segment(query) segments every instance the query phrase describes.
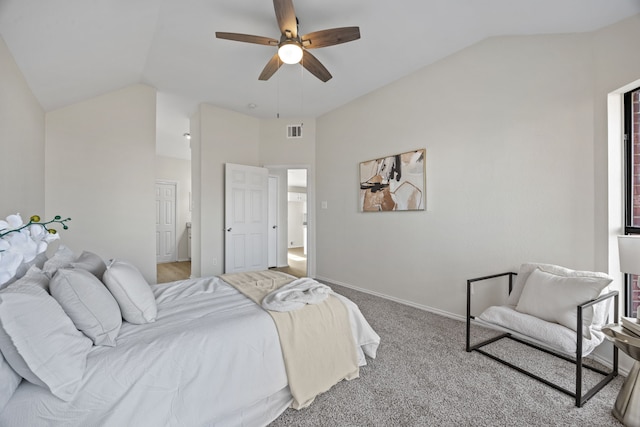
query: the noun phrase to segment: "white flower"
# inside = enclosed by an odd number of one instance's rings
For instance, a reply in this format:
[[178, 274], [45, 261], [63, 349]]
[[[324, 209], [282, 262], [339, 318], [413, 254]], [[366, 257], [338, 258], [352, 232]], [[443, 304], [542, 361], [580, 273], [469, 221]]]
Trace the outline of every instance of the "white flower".
[[43, 238], [43, 242], [46, 242], [47, 244], [52, 242], [52, 241], [60, 239], [60, 235], [57, 233], [49, 233], [47, 232]]
[[23, 260], [22, 254], [14, 253], [0, 252], [0, 285], [4, 284], [14, 277], [17, 271]]
[[15, 229], [19, 228], [24, 225], [21, 217], [19, 213], [17, 214], [8, 216], [5, 221], [0, 220], [0, 231], [4, 232]]
[[9, 242], [10, 246], [5, 252], [8, 253], [13, 253], [22, 255], [24, 262], [30, 262], [38, 255], [38, 243], [32, 239], [28, 230], [24, 229], [5, 236], [3, 238]]
[[37, 255], [45, 251], [49, 243], [54, 240], [59, 239], [59, 235], [56, 233], [49, 233], [43, 226], [38, 224], [35, 224], [28, 227], [32, 239], [37, 245]]
[[28, 229], [31, 235], [34, 239], [41, 239], [43, 238], [46, 231], [45, 230], [43, 226], [38, 224], [35, 224], [30, 226], [29, 225]]
[[40, 254], [44, 252], [50, 242], [60, 238], [57, 233], [50, 233], [46, 227], [47, 224], [56, 223], [62, 224], [64, 229], [68, 228], [64, 222], [71, 220], [68, 218], [63, 220], [60, 216], [56, 216], [53, 220], [45, 223], [40, 223], [40, 216], [32, 216], [29, 223], [25, 225], [19, 213], [7, 217], [5, 221], [0, 220], [0, 285], [5, 283], [15, 276], [21, 264], [31, 262]]

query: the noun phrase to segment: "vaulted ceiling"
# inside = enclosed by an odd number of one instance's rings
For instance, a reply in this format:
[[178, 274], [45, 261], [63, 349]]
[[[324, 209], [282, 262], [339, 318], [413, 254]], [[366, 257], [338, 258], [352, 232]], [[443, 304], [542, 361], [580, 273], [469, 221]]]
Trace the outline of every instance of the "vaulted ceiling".
[[316, 117], [490, 36], [583, 32], [592, 31], [640, 12], [640, 0], [408, 0], [386, 1], [358, 0], [293, 0], [301, 34], [334, 27], [360, 26], [361, 40], [315, 50], [313, 54], [326, 66], [334, 77], [324, 84], [298, 65], [284, 65], [269, 81], [258, 81], [258, 75], [275, 52], [275, 47], [215, 39], [216, 30], [280, 38], [272, 0], [0, 0], [0, 32], [33, 92], [45, 110], [51, 110], [135, 83], [145, 83], [157, 88], [159, 93], [159, 118], [173, 124], [165, 130], [159, 129], [159, 140], [165, 132], [179, 139], [188, 128], [188, 117], [195, 112], [198, 104], [204, 102], [260, 118], [291, 117]]

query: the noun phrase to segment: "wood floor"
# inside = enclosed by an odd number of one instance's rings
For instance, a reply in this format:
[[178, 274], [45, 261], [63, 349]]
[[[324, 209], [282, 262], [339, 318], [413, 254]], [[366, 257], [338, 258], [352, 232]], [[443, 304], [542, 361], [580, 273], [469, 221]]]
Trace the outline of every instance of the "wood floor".
[[[174, 281], [188, 279], [191, 274], [191, 261], [184, 261], [182, 262], [177, 262], [157, 264], [157, 284], [166, 283]], [[281, 271], [297, 277], [307, 277], [307, 259], [302, 247], [298, 248], [292, 248], [288, 250], [288, 267], [274, 268], [271, 270]]]
[[284, 272], [292, 275], [298, 277], [307, 277], [307, 259], [302, 246], [298, 248], [290, 248], [288, 251], [288, 267], [275, 268], [271, 269], [274, 270]]
[[157, 284], [187, 279], [191, 276], [191, 261], [184, 261], [182, 262], [177, 262], [157, 264]]

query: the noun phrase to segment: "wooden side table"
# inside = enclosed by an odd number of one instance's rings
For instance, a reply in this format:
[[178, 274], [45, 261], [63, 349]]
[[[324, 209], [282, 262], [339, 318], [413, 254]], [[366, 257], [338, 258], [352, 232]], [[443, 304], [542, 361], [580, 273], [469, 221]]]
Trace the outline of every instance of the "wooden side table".
[[619, 324], [610, 324], [605, 326], [602, 330], [605, 334], [617, 347], [635, 360], [632, 368], [629, 374], [625, 380], [616, 400], [612, 413], [621, 423], [628, 427], [640, 427], [640, 338], [630, 333]]

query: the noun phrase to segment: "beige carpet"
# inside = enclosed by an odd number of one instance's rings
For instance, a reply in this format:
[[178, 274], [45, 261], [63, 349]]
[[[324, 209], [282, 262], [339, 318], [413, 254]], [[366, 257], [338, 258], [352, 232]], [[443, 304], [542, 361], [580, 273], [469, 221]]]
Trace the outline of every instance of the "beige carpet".
[[[352, 299], [359, 307], [381, 339], [377, 358], [361, 369], [359, 379], [341, 382], [316, 398], [310, 407], [299, 411], [289, 409], [272, 423], [269, 427], [311, 427], [324, 426], [361, 427], [483, 426], [487, 427], [540, 426], [622, 426], [610, 413], [623, 381], [619, 376], [580, 408], [575, 407], [573, 399], [490, 359], [478, 353], [465, 352], [465, 323], [336, 285], [330, 285], [335, 291]], [[537, 368], [545, 378], [553, 379], [570, 386], [574, 375], [575, 366], [508, 341], [495, 344], [492, 350], [510, 355], [515, 363]], [[493, 335], [489, 331], [474, 327], [474, 340]], [[585, 370], [585, 383], [592, 385], [598, 379]]]

